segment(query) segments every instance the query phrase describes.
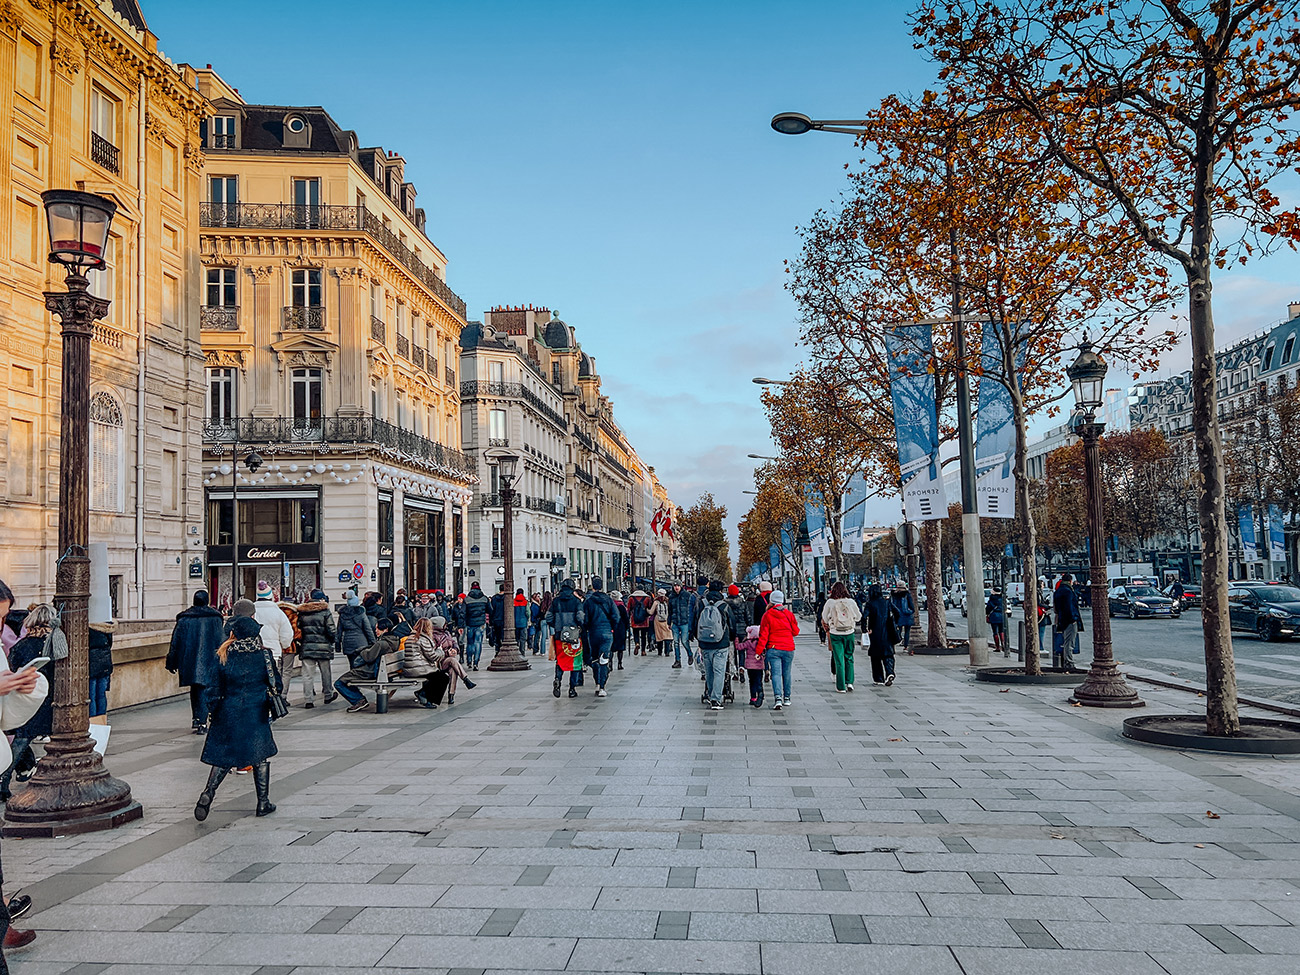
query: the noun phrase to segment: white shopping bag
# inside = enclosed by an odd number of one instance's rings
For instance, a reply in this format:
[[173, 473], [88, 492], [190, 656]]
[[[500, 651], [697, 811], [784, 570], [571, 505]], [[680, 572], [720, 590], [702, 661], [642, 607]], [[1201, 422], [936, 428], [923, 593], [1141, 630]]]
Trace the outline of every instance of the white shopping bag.
[[93, 742], [93, 747], [101, 756], [105, 755], [108, 741], [110, 736], [111, 729], [110, 725], [90, 724], [88, 730]]

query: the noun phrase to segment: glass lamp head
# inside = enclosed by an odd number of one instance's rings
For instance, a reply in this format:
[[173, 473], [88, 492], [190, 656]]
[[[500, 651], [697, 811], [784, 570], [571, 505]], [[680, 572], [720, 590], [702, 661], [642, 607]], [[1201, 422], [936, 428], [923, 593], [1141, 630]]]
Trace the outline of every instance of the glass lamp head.
[[1093, 351], [1093, 347], [1086, 337], [1078, 347], [1078, 357], [1066, 370], [1072, 384], [1075, 402], [1079, 412], [1088, 415], [1095, 414], [1103, 403], [1104, 384], [1107, 368], [1105, 361]]
[[105, 266], [104, 258], [110, 226], [117, 207], [113, 201], [98, 195], [70, 190], [49, 190], [41, 194], [46, 211], [50, 243], [49, 262], [61, 264], [71, 273], [99, 269]]

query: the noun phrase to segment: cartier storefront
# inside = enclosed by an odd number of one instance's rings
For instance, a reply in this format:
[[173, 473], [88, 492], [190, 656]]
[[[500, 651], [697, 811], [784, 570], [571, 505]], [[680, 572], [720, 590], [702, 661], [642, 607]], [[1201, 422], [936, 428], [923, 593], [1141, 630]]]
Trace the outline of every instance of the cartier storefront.
[[215, 605], [226, 608], [238, 597], [255, 598], [257, 583], [265, 580], [280, 599], [298, 603], [305, 602], [311, 591], [321, 585], [320, 498], [319, 489], [275, 490], [240, 488], [239, 497], [238, 595], [232, 594], [232, 572], [235, 562], [233, 503], [230, 491], [210, 490], [207, 499], [207, 553], [208, 583]]

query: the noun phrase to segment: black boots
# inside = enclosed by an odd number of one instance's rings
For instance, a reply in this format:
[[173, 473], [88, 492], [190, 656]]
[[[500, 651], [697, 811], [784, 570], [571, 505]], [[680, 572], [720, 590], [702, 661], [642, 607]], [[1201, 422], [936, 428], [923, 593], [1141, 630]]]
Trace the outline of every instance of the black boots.
[[203, 822], [207, 817], [217, 789], [228, 773], [227, 769], [223, 768], [211, 767], [208, 781], [196, 804], [194, 815], [197, 821]]
[[276, 806], [269, 801], [269, 791], [270, 777], [269, 762], [263, 762], [253, 767], [253, 773], [258, 801], [255, 814], [258, 818], [276, 812]]

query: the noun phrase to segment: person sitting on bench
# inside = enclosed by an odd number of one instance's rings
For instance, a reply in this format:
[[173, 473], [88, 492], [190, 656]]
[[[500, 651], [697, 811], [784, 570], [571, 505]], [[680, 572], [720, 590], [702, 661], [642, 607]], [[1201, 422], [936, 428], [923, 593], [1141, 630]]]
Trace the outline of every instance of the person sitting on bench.
[[[416, 701], [425, 708], [436, 709], [450, 681], [448, 672], [458, 665], [456, 639], [445, 630], [445, 617], [434, 617], [417, 619], [413, 634], [406, 642], [403, 658], [403, 676], [424, 679], [424, 686], [415, 692]], [[464, 675], [462, 666], [460, 673], [468, 688], [476, 685]]]
[[355, 666], [340, 677], [335, 683], [335, 689], [349, 702], [348, 713], [355, 713], [366, 709], [370, 702], [362, 693], [351, 685], [355, 682], [372, 682], [376, 680], [380, 667], [386, 666], [385, 660], [386, 654], [398, 652], [401, 640], [394, 632], [392, 619], [384, 617], [375, 620], [376, 641], [360, 652]]

